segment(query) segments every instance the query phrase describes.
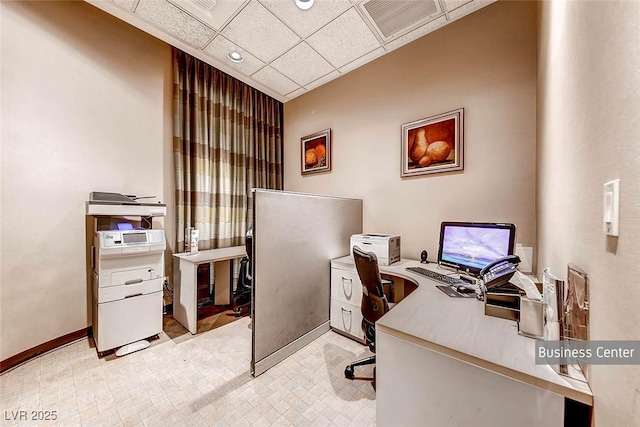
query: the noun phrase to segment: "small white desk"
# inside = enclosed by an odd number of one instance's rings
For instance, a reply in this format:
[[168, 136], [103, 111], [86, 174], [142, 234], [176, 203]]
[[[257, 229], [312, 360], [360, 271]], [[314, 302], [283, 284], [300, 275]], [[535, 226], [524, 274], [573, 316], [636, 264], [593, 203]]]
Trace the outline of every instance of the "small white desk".
[[[380, 266], [381, 273], [408, 280], [418, 285], [417, 289], [397, 304], [376, 323], [376, 356], [377, 374], [376, 413], [378, 426], [465, 425], [488, 426], [561, 426], [565, 415], [564, 398], [589, 406], [593, 406], [593, 395], [588, 384], [557, 374], [549, 365], [535, 365], [535, 340], [517, 335], [516, 322], [484, 315], [483, 303], [473, 298], [450, 298], [434, 286], [440, 283], [408, 271], [406, 267], [420, 266], [445, 273], [434, 264], [421, 264], [417, 261], [403, 260], [390, 266]], [[353, 259], [346, 257], [332, 261], [332, 266], [353, 267]]]
[[173, 317], [193, 334], [197, 332], [198, 309], [197, 292], [197, 273], [198, 265], [205, 263], [215, 263], [214, 269], [215, 273], [215, 289], [214, 304], [219, 305], [230, 304], [231, 290], [230, 276], [231, 272], [231, 264], [230, 260], [247, 255], [244, 245], [232, 247], [198, 251], [196, 254], [180, 253], [173, 256], [180, 259], [180, 283], [174, 287], [173, 310]]

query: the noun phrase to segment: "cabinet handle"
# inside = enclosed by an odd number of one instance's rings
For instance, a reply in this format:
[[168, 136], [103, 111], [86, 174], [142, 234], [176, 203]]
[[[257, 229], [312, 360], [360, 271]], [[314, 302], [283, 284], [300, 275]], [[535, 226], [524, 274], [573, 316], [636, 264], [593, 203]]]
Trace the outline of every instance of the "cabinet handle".
[[[353, 291], [353, 280], [350, 278], [348, 278], [342, 277], [343, 292], [348, 299], [351, 299]], [[349, 281], [349, 291], [347, 291], [347, 289], [345, 286], [345, 282]]]
[[[346, 331], [351, 331], [352, 323], [352, 311], [350, 310], [344, 309], [346, 308], [341, 307], [343, 325]], [[349, 324], [348, 327], [345, 321], [345, 312], [349, 314]]]
[[133, 280], [129, 280], [124, 283], [125, 285], [129, 285], [141, 283], [143, 282], [143, 279], [131, 279]]
[[130, 298], [139, 297], [137, 296], [141, 296], [144, 294], [140, 293], [136, 293], [138, 294], [129, 295], [124, 297], [125, 299]]

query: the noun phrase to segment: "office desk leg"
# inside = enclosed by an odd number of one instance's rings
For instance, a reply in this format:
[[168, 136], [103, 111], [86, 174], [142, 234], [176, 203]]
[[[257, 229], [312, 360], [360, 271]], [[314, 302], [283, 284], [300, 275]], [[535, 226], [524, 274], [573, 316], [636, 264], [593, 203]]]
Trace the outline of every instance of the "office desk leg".
[[197, 289], [196, 282], [198, 265], [180, 260], [180, 283], [174, 286], [173, 311], [173, 315], [174, 319], [184, 326], [192, 334], [196, 334], [197, 330]]
[[231, 260], [215, 261], [215, 288], [214, 305], [228, 305], [232, 302], [230, 301], [231, 287]]

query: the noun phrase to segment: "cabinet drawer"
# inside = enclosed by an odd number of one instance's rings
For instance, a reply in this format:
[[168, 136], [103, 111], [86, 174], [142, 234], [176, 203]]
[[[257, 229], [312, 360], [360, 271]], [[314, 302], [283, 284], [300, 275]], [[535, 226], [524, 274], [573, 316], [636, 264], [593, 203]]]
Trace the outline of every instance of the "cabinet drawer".
[[350, 303], [360, 306], [362, 295], [362, 286], [358, 275], [355, 270], [347, 270], [332, 268], [331, 271], [331, 294], [332, 298], [337, 298]]
[[162, 306], [162, 292], [158, 291], [150, 294], [104, 303], [94, 304], [93, 309], [97, 311], [96, 322], [93, 326], [94, 337], [98, 351], [101, 352], [153, 336], [162, 332], [163, 321]]
[[128, 285], [111, 286], [105, 287], [100, 287], [96, 280], [94, 280], [94, 297], [98, 303], [104, 303], [133, 297], [139, 295], [145, 295], [155, 292], [162, 291], [163, 287], [164, 278], [156, 278], [158, 279], [145, 280], [141, 282]]
[[336, 298], [332, 298], [331, 301], [330, 324], [332, 328], [337, 329], [358, 339], [359, 340], [364, 340], [364, 334], [362, 330], [362, 316], [360, 307], [354, 304], [348, 303]]

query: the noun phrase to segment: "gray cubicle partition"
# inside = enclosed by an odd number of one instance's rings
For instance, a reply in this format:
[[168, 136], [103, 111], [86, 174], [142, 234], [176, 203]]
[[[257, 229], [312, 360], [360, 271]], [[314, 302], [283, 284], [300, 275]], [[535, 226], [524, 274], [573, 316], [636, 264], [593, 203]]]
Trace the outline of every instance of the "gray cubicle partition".
[[362, 232], [362, 200], [267, 190], [254, 190], [253, 246], [253, 306], [252, 375], [257, 376], [306, 345], [323, 333], [329, 330], [330, 298], [330, 260], [348, 254], [350, 235]]

